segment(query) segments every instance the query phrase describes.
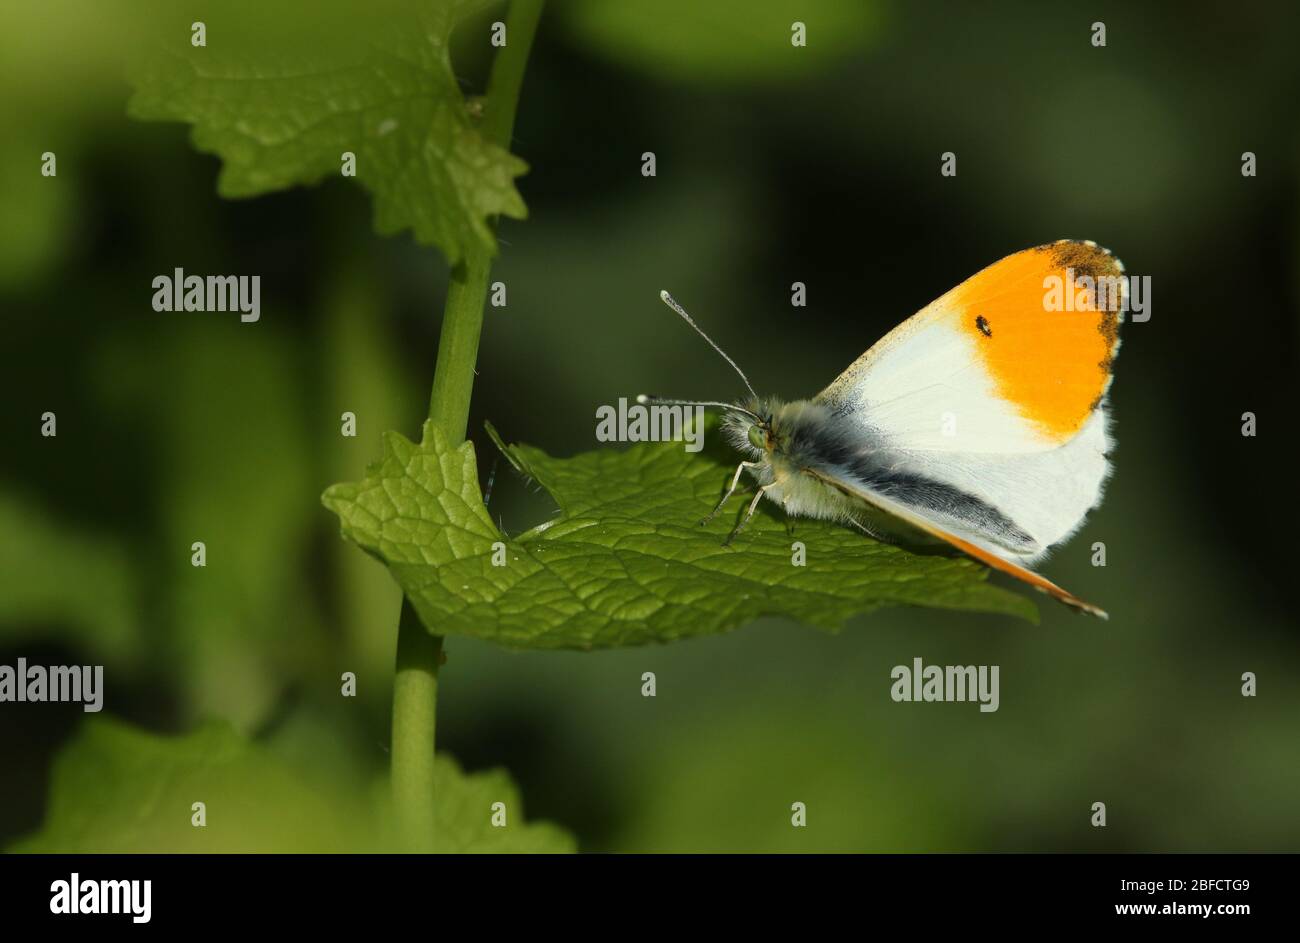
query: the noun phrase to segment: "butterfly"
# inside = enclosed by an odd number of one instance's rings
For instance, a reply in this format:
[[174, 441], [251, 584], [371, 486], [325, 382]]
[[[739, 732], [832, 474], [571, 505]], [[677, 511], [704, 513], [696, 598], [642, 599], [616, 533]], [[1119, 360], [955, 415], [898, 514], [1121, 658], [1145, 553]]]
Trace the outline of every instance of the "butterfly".
[[665, 291], [660, 296], [738, 372], [750, 395], [736, 403], [637, 397], [643, 403], [721, 407], [726, 411], [720, 429], [747, 459], [739, 463], [717, 508], [701, 523], [707, 525], [732, 496], [746, 471], [758, 487], [744, 516], [725, 541], [729, 544], [744, 528], [764, 497], [780, 505], [789, 516], [832, 520], [880, 539], [944, 544], [1084, 612], [1106, 619], [1104, 610], [1077, 597], [1028, 568], [1073, 534], [1099, 502], [1111, 470], [1107, 398], [1129, 288], [1121, 261], [1092, 241], [1063, 240], [1011, 254], [974, 275], [890, 331], [814, 398], [789, 402], [758, 395], [739, 367]]

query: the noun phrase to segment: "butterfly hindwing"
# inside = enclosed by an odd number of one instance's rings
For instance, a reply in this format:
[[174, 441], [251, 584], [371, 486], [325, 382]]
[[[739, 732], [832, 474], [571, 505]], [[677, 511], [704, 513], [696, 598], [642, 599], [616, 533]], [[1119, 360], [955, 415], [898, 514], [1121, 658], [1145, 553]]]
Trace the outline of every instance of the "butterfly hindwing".
[[1108, 617], [1104, 610], [1079, 598], [1042, 576], [1001, 555], [946, 529], [902, 502], [888, 498], [869, 490], [850, 480], [829, 476], [816, 471], [809, 471], [814, 477], [873, 508], [947, 544], [986, 565], [1021, 581], [1076, 609], [1104, 619]]

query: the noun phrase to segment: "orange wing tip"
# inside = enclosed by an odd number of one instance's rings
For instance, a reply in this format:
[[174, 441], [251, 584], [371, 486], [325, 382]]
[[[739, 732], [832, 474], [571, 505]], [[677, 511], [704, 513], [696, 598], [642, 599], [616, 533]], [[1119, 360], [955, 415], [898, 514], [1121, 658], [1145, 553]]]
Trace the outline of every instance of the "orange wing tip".
[[1121, 274], [1126, 270], [1123, 263], [1112, 250], [1100, 245], [1096, 241], [1089, 239], [1082, 240], [1070, 239], [1059, 239], [1052, 242], [1035, 248], [1046, 249], [1052, 246], [1073, 245], [1083, 245], [1091, 249], [1096, 249], [1112, 260]]
[[[1074, 438], [1095, 411], [1109, 389], [1128, 287], [1121, 262], [1110, 252], [1090, 240], [1059, 240], [1009, 255], [972, 276], [946, 296], [951, 326], [967, 337], [976, 360], [993, 389], [994, 396], [1007, 404], [1011, 413], [1022, 422], [1025, 434], [1041, 446], [1053, 447]], [[1048, 312], [1079, 312], [1078, 316], [1055, 315]]]
[[1099, 607], [1083, 600], [1052, 584], [1052, 590], [1042, 586], [1036, 586], [1039, 590], [1078, 612], [1087, 614], [1105, 621], [1110, 620], [1107, 612]]

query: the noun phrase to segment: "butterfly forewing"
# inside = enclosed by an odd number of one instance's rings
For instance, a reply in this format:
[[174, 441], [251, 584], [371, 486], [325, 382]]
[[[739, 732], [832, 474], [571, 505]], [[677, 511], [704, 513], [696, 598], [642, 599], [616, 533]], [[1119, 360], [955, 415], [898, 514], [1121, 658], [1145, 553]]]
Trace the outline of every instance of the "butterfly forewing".
[[[887, 493], [876, 492], [960, 540], [974, 541], [981, 549], [1028, 563], [1071, 534], [1098, 502], [1110, 467], [1106, 400], [1126, 295], [1122, 263], [1095, 244], [1069, 240], [1021, 251], [982, 270], [890, 332], [853, 364], [818, 397], [838, 419], [857, 431], [867, 463], [889, 471], [890, 478], [937, 483], [943, 490], [972, 496], [970, 501], [935, 500], [936, 484], [912, 493], [893, 485]], [[995, 533], [987, 522], [1003, 519], [1031, 538], [1009, 545], [1004, 522]]]

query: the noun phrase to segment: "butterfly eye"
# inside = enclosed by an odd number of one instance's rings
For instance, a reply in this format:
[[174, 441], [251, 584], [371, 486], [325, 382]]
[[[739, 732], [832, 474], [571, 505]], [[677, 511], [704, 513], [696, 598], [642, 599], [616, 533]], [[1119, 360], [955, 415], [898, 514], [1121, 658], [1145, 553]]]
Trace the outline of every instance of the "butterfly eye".
[[766, 446], [766, 433], [759, 425], [755, 424], [750, 426], [748, 432], [748, 440], [751, 445], [758, 449], [764, 449]]

